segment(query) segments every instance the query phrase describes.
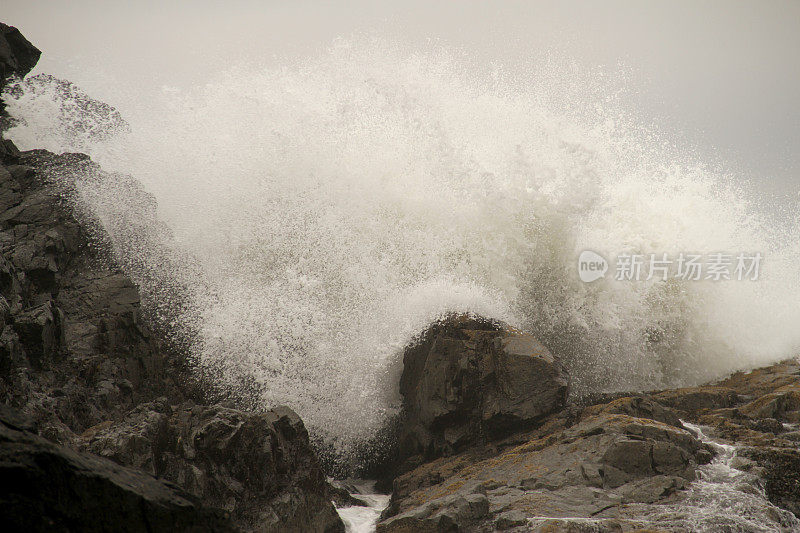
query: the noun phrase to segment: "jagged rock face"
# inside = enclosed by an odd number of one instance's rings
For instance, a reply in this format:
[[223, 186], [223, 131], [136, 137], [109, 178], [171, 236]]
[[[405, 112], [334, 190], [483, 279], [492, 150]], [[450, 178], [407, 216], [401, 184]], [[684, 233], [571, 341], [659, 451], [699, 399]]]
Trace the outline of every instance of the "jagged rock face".
[[[117, 268], [105, 253], [89, 246], [98, 242], [79, 221], [72, 205], [64, 199], [63, 192], [68, 183], [59, 183], [53, 178], [57, 172], [71, 168], [73, 173], [100, 172], [85, 156], [68, 154], [57, 156], [43, 152], [19, 154], [12, 163], [0, 167], [0, 244], [0, 312], [3, 329], [0, 335], [0, 400], [23, 409], [36, 419], [43, 434], [67, 445], [82, 431], [107, 419], [120, 416], [140, 402], [165, 394], [177, 403], [188, 395], [179, 378], [181, 362], [177, 355], [166, 351], [144, 319], [138, 290], [131, 280]], [[67, 182], [71, 173], [65, 171], [59, 174]]]
[[0, 83], [8, 77], [12, 75], [23, 77], [35, 66], [39, 59], [41, 52], [34, 46], [21, 34], [17, 28], [0, 23]]
[[197, 496], [206, 504], [230, 511], [238, 523], [256, 531], [293, 531], [324, 532], [341, 531], [343, 526], [330, 500], [325, 477], [309, 442], [308, 435], [300, 418], [288, 408], [280, 407], [260, 414], [244, 412], [220, 405], [201, 406], [188, 402], [172, 408], [164, 398], [139, 406], [120, 422], [102, 424], [86, 431], [82, 437], [82, 448], [123, 464], [132, 465], [175, 483]]
[[399, 439], [401, 455], [407, 457], [419, 454], [428, 458], [451, 453], [473, 444], [501, 437], [511, 432], [523, 430], [564, 406], [568, 391], [568, 376], [559, 363], [547, 349], [531, 336], [511, 331], [485, 321], [460, 317], [453, 317], [430, 328], [415, 345], [406, 350], [400, 388], [403, 399], [404, 418]]
[[[220, 406], [202, 407], [200, 390], [184, 371], [181, 354], [168, 350], [144, 317], [138, 289], [102, 250], [102, 230], [84, 219], [69, 200], [70, 179], [131, 179], [104, 173], [80, 153], [57, 156], [40, 150], [16, 155], [11, 165], [0, 166], [0, 201], [5, 201], [0, 217], [0, 326], [0, 401], [14, 405], [36, 419], [40, 435], [70, 446], [85, 449], [176, 483], [204, 505], [231, 510], [238, 526], [257, 531], [342, 531], [344, 526], [330, 501], [328, 487], [301, 420], [287, 408], [256, 415]], [[143, 192], [141, 202], [150, 201]]]
[[[795, 480], [800, 469], [800, 431], [791, 431], [800, 421], [800, 367], [795, 361], [732, 377], [717, 384], [631, 396], [619, 393], [585, 400], [584, 405], [565, 405], [567, 379], [550, 355], [533, 339], [483, 321], [455, 317], [430, 329], [416, 345], [406, 350], [401, 388], [406, 416], [400, 425], [399, 454], [406, 461], [395, 470], [392, 498], [378, 525], [378, 532], [443, 531], [572, 531], [587, 527], [601, 532], [653, 527], [679, 527], [664, 509], [679, 509], [690, 497], [689, 485], [697, 479], [698, 469], [713, 460], [717, 451], [684, 426], [682, 419], [708, 426], [715, 436], [741, 446], [731, 465], [749, 473], [746, 489], [758, 494], [762, 487], [771, 503], [796, 514], [800, 509], [800, 491]], [[769, 511], [782, 523], [793, 523], [789, 514], [772, 506]]]
[[119, 465], [111, 461], [56, 445], [32, 432], [34, 425], [29, 419], [4, 407], [0, 411], [0, 506], [4, 531], [163, 531], [222, 532], [237, 531], [224, 512], [202, 508], [199, 500], [173, 484], [157, 480], [143, 473]]
[[[219, 405], [203, 406], [203, 387], [187, 373], [183, 354], [167, 345], [145, 317], [138, 288], [117, 265], [108, 235], [92, 214], [83, 211], [75, 200], [80, 180], [125, 189], [124, 206], [111, 222], [143, 242], [160, 238], [154, 201], [132, 177], [105, 173], [84, 154], [54, 154], [41, 150], [20, 153], [9, 140], [0, 139], [0, 461], [2, 523], [21, 530], [224, 531], [242, 528], [255, 531], [343, 531], [343, 525], [330, 500], [328, 486], [300, 418], [286, 407], [262, 413], [248, 413]], [[73, 107], [69, 119], [88, 136], [127, 126], [111, 107], [91, 99], [69, 82], [41, 76], [21, 82], [34, 89], [53, 89]], [[13, 28], [0, 24], [0, 89], [10, 74], [23, 77], [35, 64], [40, 54]], [[164, 280], [163, 288], [175, 298], [166, 305], [180, 303], [182, 288]], [[55, 445], [42, 437], [101, 455], [107, 459]], [[237, 527], [219, 513], [200, 506], [230, 510]], [[170, 310], [154, 308], [155, 316]], [[154, 475], [176, 483], [157, 481]]]
[[[0, 92], [2, 92], [7, 78], [14, 76], [22, 78], [35, 66], [39, 59], [41, 52], [22, 35], [17, 28], [0, 23]], [[4, 111], [4, 106], [0, 100], [0, 116]]]

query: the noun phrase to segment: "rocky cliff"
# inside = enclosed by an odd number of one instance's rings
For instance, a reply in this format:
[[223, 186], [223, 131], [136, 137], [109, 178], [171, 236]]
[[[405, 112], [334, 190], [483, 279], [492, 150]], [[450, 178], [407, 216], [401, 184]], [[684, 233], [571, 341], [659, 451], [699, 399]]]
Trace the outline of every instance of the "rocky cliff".
[[[105, 173], [84, 154], [54, 154], [41, 150], [20, 153], [10, 141], [3, 138], [0, 153], [0, 341], [0, 458], [3, 481], [0, 492], [5, 518], [20, 529], [165, 531], [169, 530], [340, 531], [344, 528], [331, 502], [330, 490], [301, 419], [286, 406], [255, 414], [226, 405], [211, 404], [205, 388], [186, 371], [185, 354], [169, 340], [159, 323], [144, 313], [139, 289], [117, 264], [104, 228], [77, 204], [74, 193], [78, 180], [125, 181], [145, 207], [151, 200], [130, 177]], [[35, 65], [40, 53], [14, 28], [0, 24], [0, 75], [22, 77]], [[145, 231], [132, 220], [117, 220], [133, 231]], [[111, 118], [118, 117], [113, 110], [97, 108]]]

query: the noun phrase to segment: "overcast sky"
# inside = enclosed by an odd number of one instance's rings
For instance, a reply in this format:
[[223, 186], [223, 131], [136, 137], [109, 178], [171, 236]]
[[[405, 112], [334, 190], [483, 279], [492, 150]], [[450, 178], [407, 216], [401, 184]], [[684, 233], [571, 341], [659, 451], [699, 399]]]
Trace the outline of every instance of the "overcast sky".
[[180, 86], [201, 81], [210, 73], [221, 69], [234, 58], [269, 61], [276, 57], [299, 57], [329, 45], [334, 38], [362, 32], [386, 32], [422, 47], [430, 37], [466, 51], [480, 61], [524, 65], [526, 60], [553, 48], [587, 65], [615, 69], [620, 64], [634, 73], [638, 106], [665, 127], [676, 131], [710, 157], [722, 160], [742, 176], [751, 178], [772, 194], [800, 194], [800, 1], [640, 1], [572, 2], [490, 1], [482, 2], [417, 0], [328, 2], [303, 1], [281, 2], [232, 0], [224, 2], [194, 1], [149, 2], [4, 0], [0, 20], [18, 27], [44, 53], [36, 72], [46, 72], [75, 81], [90, 94], [114, 103], [114, 94], [105, 94], [108, 76], [135, 87], [145, 82]]

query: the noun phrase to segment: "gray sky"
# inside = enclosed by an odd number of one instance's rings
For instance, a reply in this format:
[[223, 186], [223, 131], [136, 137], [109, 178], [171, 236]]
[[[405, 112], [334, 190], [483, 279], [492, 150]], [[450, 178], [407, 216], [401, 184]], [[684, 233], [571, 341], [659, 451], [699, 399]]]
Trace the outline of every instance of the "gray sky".
[[335, 37], [364, 32], [387, 32], [412, 44], [433, 38], [466, 51], [481, 61], [521, 65], [544, 50], [555, 49], [587, 65], [614, 69], [621, 63], [634, 72], [635, 107], [712, 159], [722, 160], [742, 177], [753, 179], [764, 192], [797, 196], [800, 192], [800, 1], [612, 1], [598, 2], [464, 1], [330, 2], [296, 1], [290, 2], [230, 0], [225, 2], [195, 1], [155, 2], [4, 0], [0, 20], [16, 26], [44, 52], [37, 70], [75, 81], [91, 95], [114, 103], [114, 94], [103, 94], [108, 76], [136, 88], [146, 82], [179, 86], [200, 81], [235, 58], [275, 62], [277, 57], [298, 57], [328, 46]]

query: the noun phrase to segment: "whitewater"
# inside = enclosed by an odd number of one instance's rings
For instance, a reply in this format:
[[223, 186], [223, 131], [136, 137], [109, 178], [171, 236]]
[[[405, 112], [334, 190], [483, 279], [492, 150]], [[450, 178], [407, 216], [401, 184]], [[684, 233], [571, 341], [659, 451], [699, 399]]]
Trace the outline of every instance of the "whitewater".
[[[299, 412], [313, 435], [346, 449], [371, 437], [397, 408], [403, 347], [436, 319], [454, 311], [482, 315], [533, 333], [567, 364], [574, 396], [610, 390], [644, 390], [691, 385], [796, 355], [800, 345], [800, 207], [797, 198], [785, 200], [781, 210], [758, 200], [758, 190], [715, 161], [702, 161], [629, 112], [617, 86], [595, 71], [579, 71], [567, 61], [546, 61], [530, 72], [478, 67], [470, 58], [439, 46], [413, 53], [397, 45], [359, 39], [338, 41], [321, 55], [266, 68], [241, 64], [193, 88], [142, 87], [140, 100], [130, 87], [120, 87], [116, 105], [130, 126], [101, 135], [75, 123], [80, 112], [52, 87], [23, 87], [5, 97], [15, 124], [7, 134], [20, 148], [86, 152], [105, 169], [133, 176], [157, 203], [157, 243], [139, 238], [116, 221], [140, 217], [128, 183], [82, 183], [74, 200], [104, 223], [119, 259], [152, 302], [169, 309], [172, 295], [165, 278], [187, 288], [189, 299], [174, 307], [172, 320], [190, 325], [192, 361], [224, 392], [262, 408], [285, 403]], [[759, 281], [579, 281], [575, 264], [580, 252], [589, 249], [609, 257], [621, 253], [761, 253], [764, 257]], [[118, 88], [108, 79], [108, 94]]]

